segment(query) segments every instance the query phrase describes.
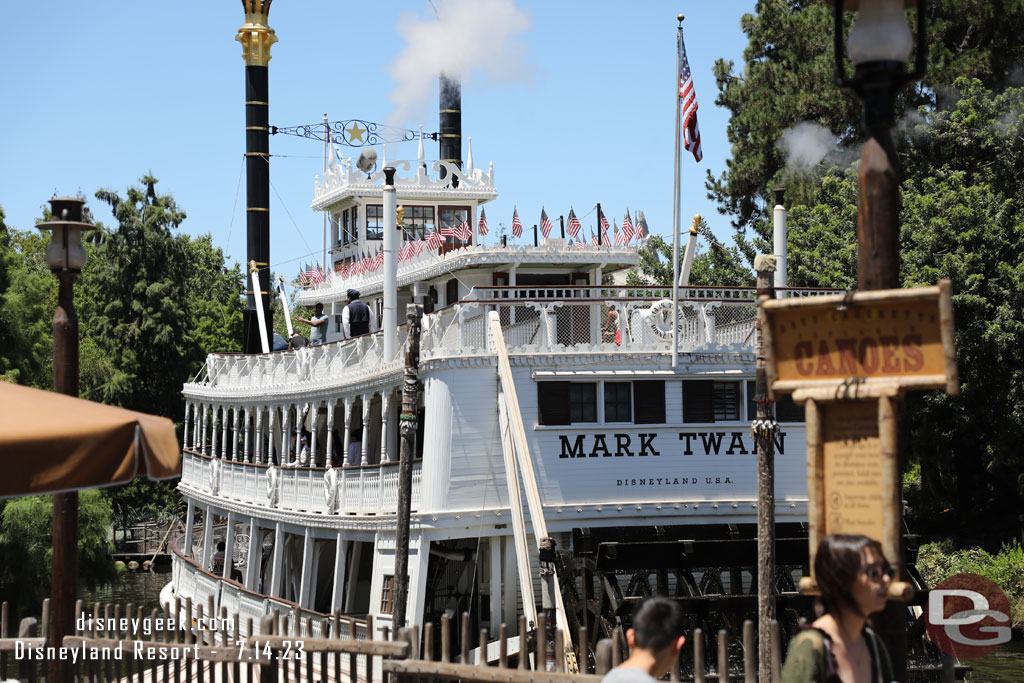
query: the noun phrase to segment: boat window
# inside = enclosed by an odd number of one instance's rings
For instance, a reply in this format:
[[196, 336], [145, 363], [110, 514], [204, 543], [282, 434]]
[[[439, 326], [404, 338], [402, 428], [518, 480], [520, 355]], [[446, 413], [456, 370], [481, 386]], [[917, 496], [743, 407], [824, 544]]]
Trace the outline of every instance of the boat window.
[[366, 205], [366, 240], [383, 240], [383, 209], [382, 205]]
[[740, 421], [740, 382], [718, 382], [710, 380], [684, 380], [683, 385], [683, 422], [694, 422]]
[[574, 423], [583, 422], [596, 422], [597, 412], [596, 383], [570, 383], [569, 390], [570, 422]]
[[658, 424], [665, 423], [665, 380], [645, 380], [634, 382], [633, 390], [635, 418], [634, 423], [639, 424]]
[[458, 281], [455, 277], [447, 281], [446, 286], [446, 297], [445, 304], [446, 306], [454, 304], [459, 300], [459, 294]]
[[566, 425], [570, 423], [569, 404], [568, 392], [570, 387], [568, 382], [541, 382], [537, 383], [538, 397], [539, 419], [540, 425]]
[[[469, 225], [469, 207], [439, 207], [440, 217], [440, 230], [445, 239], [445, 244], [450, 245], [460, 245], [469, 244], [472, 239], [472, 226]], [[463, 239], [457, 235], [464, 227], [469, 230], [470, 239]]]
[[404, 222], [405, 226], [403, 230], [404, 241], [414, 241], [417, 239], [425, 239], [427, 235], [435, 230], [435, 211], [433, 206], [404, 206]]
[[352, 207], [342, 211], [340, 244], [349, 244], [357, 241], [358, 237], [357, 221], [358, 213], [358, 207]]
[[[805, 421], [805, 415], [803, 405], [797, 405], [793, 400], [791, 394], [777, 394], [777, 399], [774, 404], [774, 414], [777, 422], [801, 422]], [[748, 419], [752, 421], [756, 418], [756, 404], [754, 400], [756, 388], [756, 384], [753, 380], [746, 383], [747, 389], [747, 401]]]
[[393, 610], [394, 584], [394, 575], [384, 575], [383, 577], [380, 612], [382, 614], [391, 614]]
[[630, 382], [604, 382], [604, 396], [605, 422], [632, 422], [632, 395]]

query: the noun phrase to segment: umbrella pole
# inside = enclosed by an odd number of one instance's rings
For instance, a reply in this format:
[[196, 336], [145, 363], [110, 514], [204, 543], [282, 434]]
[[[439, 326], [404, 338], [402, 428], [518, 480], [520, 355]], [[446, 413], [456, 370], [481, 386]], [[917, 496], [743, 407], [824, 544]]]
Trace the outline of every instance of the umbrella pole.
[[[53, 499], [53, 559], [51, 597], [51, 645], [58, 648], [62, 646], [64, 636], [73, 635], [74, 618], [73, 608], [76, 597], [79, 527], [78, 510], [78, 491], [54, 494]], [[78, 273], [68, 270], [55, 272], [59, 282], [58, 305], [53, 318], [54, 348], [54, 391], [77, 397], [79, 392], [79, 340], [78, 319], [73, 300], [73, 282]], [[72, 671], [68, 662], [59, 657], [50, 662], [49, 680], [59, 683], [70, 681]]]

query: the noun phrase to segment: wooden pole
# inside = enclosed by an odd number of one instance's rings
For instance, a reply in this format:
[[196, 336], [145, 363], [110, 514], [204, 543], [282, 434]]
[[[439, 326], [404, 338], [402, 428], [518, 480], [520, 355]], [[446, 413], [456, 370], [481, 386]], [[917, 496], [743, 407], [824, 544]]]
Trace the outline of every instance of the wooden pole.
[[417, 304], [407, 304], [407, 321], [408, 337], [402, 398], [402, 409], [400, 417], [400, 450], [395, 569], [395, 598], [393, 608], [393, 620], [395, 631], [405, 626], [408, 596], [408, 565], [412, 480], [412, 462], [415, 457], [418, 420], [418, 372], [422, 307]]
[[763, 339], [761, 331], [765, 324], [764, 315], [760, 308], [762, 303], [775, 297], [774, 276], [776, 261], [775, 256], [759, 255], [755, 260], [758, 300], [756, 382], [755, 396], [756, 416], [751, 428], [756, 445], [758, 469], [757, 544], [758, 658], [758, 676], [760, 681], [771, 681], [771, 656], [772, 636], [770, 625], [776, 617], [775, 590], [775, 506], [774, 483], [774, 438], [778, 430], [768, 389]]

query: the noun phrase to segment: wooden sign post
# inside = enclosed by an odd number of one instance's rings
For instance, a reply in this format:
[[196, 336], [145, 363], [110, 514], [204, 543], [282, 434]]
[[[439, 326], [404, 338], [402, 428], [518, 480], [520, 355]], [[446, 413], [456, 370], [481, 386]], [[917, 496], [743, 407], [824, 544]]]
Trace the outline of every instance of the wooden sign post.
[[[857, 533], [876, 539], [898, 573], [897, 578], [904, 578], [901, 541], [901, 478], [898, 459], [898, 400], [907, 389], [945, 389], [950, 396], [960, 393], [955, 357], [950, 281], [944, 280], [934, 287], [873, 291], [799, 299], [768, 300], [760, 306], [769, 386], [773, 395], [792, 392], [794, 400], [805, 404], [807, 426], [807, 468], [810, 524], [809, 551], [812, 559], [823, 536], [834, 533]], [[909, 586], [897, 580], [891, 590], [894, 598], [909, 596]], [[801, 581], [801, 590], [814, 593], [813, 562], [811, 581]]]

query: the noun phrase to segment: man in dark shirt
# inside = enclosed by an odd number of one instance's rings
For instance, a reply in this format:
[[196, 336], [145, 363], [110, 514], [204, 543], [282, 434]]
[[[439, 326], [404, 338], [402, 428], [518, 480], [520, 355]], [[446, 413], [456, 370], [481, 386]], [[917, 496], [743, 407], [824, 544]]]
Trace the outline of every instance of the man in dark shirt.
[[371, 310], [368, 306], [359, 300], [360, 292], [350, 288], [347, 292], [347, 305], [342, 314], [342, 325], [346, 338], [350, 338], [370, 333], [375, 327]]

